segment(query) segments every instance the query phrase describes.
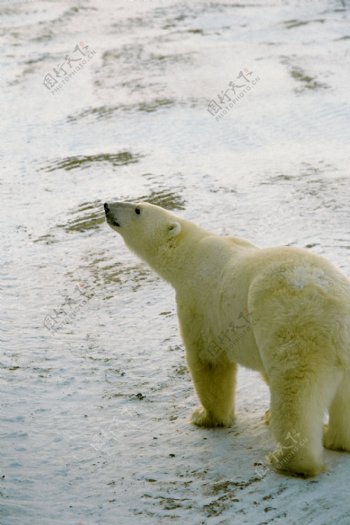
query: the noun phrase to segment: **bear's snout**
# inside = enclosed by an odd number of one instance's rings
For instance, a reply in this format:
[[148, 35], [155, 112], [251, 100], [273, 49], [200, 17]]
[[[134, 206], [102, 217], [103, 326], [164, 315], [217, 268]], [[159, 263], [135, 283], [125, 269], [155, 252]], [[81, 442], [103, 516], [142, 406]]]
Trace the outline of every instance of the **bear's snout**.
[[120, 223], [117, 221], [115, 216], [111, 211], [110, 207], [109, 207], [108, 203], [104, 203], [104, 208], [107, 222], [111, 225], [113, 225], [119, 227], [120, 227]]

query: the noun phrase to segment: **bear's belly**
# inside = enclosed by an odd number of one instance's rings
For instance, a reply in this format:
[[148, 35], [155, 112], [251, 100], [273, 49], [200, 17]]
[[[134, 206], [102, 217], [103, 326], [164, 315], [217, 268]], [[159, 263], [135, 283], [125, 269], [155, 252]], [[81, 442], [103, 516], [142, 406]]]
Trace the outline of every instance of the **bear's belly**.
[[254, 336], [251, 330], [244, 333], [239, 332], [232, 335], [225, 345], [225, 352], [229, 360], [251, 369], [263, 372], [264, 368]]
[[262, 372], [264, 368], [256, 342], [252, 331], [250, 327], [247, 327], [240, 329], [236, 327], [228, 327], [225, 331], [215, 336], [211, 334], [208, 339], [213, 341], [202, 353], [201, 357], [213, 363], [219, 360], [223, 352], [229, 361], [236, 363], [248, 368]]

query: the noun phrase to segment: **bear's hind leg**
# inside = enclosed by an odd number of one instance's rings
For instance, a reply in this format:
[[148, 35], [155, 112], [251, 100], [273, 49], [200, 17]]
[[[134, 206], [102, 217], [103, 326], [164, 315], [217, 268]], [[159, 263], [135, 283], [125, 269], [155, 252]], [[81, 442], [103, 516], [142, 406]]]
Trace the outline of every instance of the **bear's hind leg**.
[[[263, 420], [266, 425], [268, 425], [270, 424], [271, 416], [271, 409], [269, 408], [265, 413], [263, 417]], [[261, 372], [260, 374], [265, 383], [269, 386], [269, 380], [268, 376], [265, 372]]]
[[343, 374], [343, 377], [330, 406], [329, 413], [329, 423], [324, 438], [324, 444], [326, 448], [336, 450], [342, 450], [350, 452], [350, 370]]
[[202, 406], [197, 407], [192, 414], [191, 420], [196, 426], [211, 427], [228, 427], [232, 425], [234, 418], [234, 394], [236, 370], [236, 365], [227, 361], [213, 364], [204, 362], [193, 357], [187, 360], [195, 388]]
[[305, 476], [315, 476], [324, 469], [322, 439], [323, 417], [339, 383], [339, 376], [330, 372], [316, 373], [301, 366], [290, 370], [271, 378], [271, 407], [272, 411], [271, 420], [272, 431], [278, 443], [277, 449], [269, 455], [269, 461], [276, 469], [287, 471]]

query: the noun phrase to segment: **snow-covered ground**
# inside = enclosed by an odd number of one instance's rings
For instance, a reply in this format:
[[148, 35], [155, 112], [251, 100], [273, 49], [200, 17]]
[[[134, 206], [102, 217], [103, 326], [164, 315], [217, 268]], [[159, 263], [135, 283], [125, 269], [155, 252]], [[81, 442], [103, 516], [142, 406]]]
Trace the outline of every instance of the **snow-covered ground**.
[[231, 429], [204, 430], [189, 425], [188, 418], [196, 403], [178, 332], [173, 291], [125, 248], [122, 242], [104, 223], [103, 201], [144, 199], [164, 206], [216, 232], [242, 236], [261, 246], [285, 244], [307, 247], [330, 258], [350, 275], [349, 162], [349, 3], [339, 0], [273, 0], [235, 1], [109, 0], [16, 1], [0, 2], [1, 91], [2, 291], [0, 379], [1, 390], [0, 525], [61, 525], [250, 524], [350, 525], [350, 455], [325, 451], [327, 471], [315, 479], [303, 480], [270, 471], [264, 458], [274, 445], [263, 417], [269, 405], [269, 391], [256, 372], [239, 369], [236, 423]]

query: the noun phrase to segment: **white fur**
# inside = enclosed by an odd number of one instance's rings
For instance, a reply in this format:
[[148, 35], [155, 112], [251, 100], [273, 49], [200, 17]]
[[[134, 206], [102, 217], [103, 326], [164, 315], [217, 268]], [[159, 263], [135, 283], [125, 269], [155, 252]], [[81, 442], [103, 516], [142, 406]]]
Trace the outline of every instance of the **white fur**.
[[[112, 227], [122, 235], [127, 245], [175, 288], [177, 308], [181, 332], [185, 344], [187, 361], [201, 405], [193, 413], [191, 422], [201, 426], [230, 426], [234, 417], [234, 396], [236, 364], [260, 371], [270, 386], [271, 394], [271, 427], [277, 442], [277, 448], [270, 456], [270, 461], [276, 468], [304, 475], [314, 475], [323, 470], [322, 447], [322, 426], [324, 413], [329, 408], [330, 418], [324, 441], [326, 447], [350, 451], [350, 281], [345, 275], [324, 258], [302, 249], [283, 247], [260, 249], [238, 238], [217, 236], [159, 207], [146, 203], [118, 203], [111, 205], [107, 218]], [[119, 226], [110, 223], [114, 217]]]

